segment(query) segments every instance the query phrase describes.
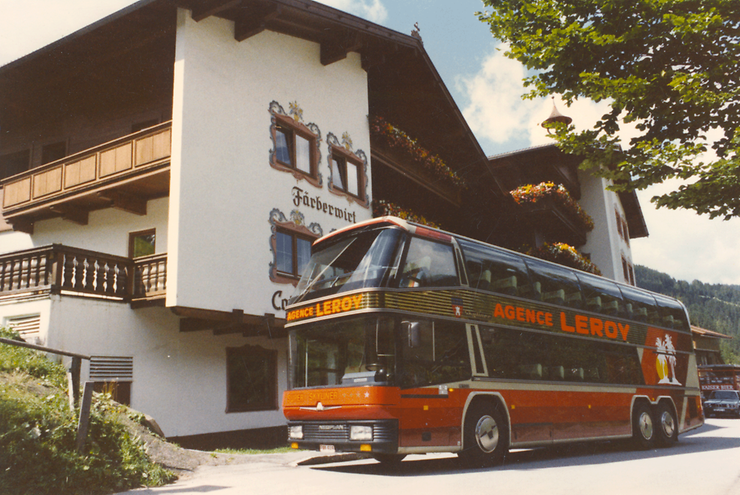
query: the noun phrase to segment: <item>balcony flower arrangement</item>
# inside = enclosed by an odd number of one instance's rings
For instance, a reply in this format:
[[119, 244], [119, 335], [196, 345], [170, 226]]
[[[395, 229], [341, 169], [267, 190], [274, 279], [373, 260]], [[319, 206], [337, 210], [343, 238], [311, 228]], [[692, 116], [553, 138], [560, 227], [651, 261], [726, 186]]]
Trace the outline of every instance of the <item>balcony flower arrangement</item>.
[[393, 216], [412, 222], [428, 226], [434, 228], [441, 228], [439, 225], [423, 216], [417, 214], [394, 203], [384, 200], [375, 200], [373, 203], [373, 215], [375, 218], [385, 216]]
[[591, 231], [594, 227], [594, 221], [571, 196], [567, 190], [563, 185], [550, 182], [543, 182], [536, 185], [531, 184], [523, 185], [512, 191], [510, 193], [514, 200], [520, 205], [534, 204], [549, 199], [553, 201], [562, 207], [573, 216], [582, 224], [586, 231]]
[[599, 268], [575, 249], [574, 247], [564, 243], [544, 243], [541, 247], [525, 249], [526, 254], [542, 259], [580, 270], [586, 272], [598, 275], [601, 275]]
[[397, 127], [380, 117], [375, 116], [370, 118], [370, 129], [372, 135], [383, 138], [388, 146], [394, 149], [399, 150], [409, 156], [424, 169], [448, 183], [459, 188], [467, 188], [465, 180], [461, 177], [444, 162], [439, 156], [432, 153], [418, 144], [418, 142], [403, 131]]

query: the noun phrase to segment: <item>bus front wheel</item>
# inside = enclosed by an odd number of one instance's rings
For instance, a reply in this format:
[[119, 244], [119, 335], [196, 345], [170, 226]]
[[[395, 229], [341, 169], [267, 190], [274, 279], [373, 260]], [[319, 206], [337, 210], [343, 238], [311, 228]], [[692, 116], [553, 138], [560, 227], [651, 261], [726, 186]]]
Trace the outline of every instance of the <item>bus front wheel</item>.
[[492, 465], [500, 463], [508, 450], [508, 429], [505, 418], [499, 407], [486, 403], [480, 402], [471, 406], [466, 417], [464, 430], [463, 449], [458, 456], [466, 462], [479, 466]]
[[657, 442], [662, 446], [669, 446], [678, 439], [678, 423], [672, 407], [664, 401], [658, 404], [656, 411], [656, 419], [657, 423], [656, 428], [657, 432]]
[[655, 442], [656, 433], [655, 430], [655, 422], [649, 406], [644, 403], [640, 403], [635, 406], [633, 418], [633, 439], [636, 447], [641, 450], [646, 450], [652, 448]]

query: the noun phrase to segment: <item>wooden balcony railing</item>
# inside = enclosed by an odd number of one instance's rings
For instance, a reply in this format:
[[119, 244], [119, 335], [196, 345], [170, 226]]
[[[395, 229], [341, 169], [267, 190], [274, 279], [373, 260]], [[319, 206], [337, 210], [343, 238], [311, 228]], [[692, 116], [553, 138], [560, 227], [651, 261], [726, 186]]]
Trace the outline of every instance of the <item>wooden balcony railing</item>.
[[54, 244], [54, 245], [0, 255], [0, 300], [16, 297], [26, 294], [55, 293], [71, 293], [84, 296], [99, 297], [126, 302], [160, 299], [166, 294], [166, 253], [133, 260], [128, 258]]
[[92, 210], [109, 207], [116, 207], [139, 214], [146, 214], [146, 200], [168, 195], [169, 189], [169, 167], [171, 151], [171, 121], [155, 126], [10, 177], [0, 182], [4, 190], [2, 207], [5, 219], [20, 231], [29, 228], [36, 220], [60, 216], [82, 224], [87, 224], [87, 213]]

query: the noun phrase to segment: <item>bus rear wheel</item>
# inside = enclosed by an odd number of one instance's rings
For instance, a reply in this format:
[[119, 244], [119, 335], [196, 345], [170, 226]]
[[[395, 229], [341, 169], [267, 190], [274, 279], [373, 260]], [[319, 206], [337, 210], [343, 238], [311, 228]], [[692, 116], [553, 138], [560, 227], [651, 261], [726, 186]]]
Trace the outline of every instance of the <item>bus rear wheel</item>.
[[657, 442], [662, 446], [669, 446], [678, 440], [678, 423], [672, 407], [667, 402], [660, 402], [656, 409], [656, 426]]
[[482, 466], [494, 465], [500, 463], [508, 450], [508, 429], [505, 418], [499, 407], [489, 404], [480, 402], [471, 406], [465, 420], [463, 446], [464, 450], [459, 453], [460, 458], [471, 465]]
[[655, 423], [650, 406], [644, 403], [640, 403], [635, 406], [633, 417], [633, 440], [636, 447], [641, 450], [648, 450], [654, 446], [656, 434], [655, 429]]

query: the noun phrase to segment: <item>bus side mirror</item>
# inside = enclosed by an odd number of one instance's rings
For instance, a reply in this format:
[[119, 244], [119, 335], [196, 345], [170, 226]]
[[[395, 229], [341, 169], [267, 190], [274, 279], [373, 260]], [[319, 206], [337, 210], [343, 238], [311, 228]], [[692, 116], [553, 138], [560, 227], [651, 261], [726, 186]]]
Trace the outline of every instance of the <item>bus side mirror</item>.
[[421, 346], [421, 339], [420, 322], [402, 322], [406, 330], [408, 345], [409, 348], [413, 348]]

